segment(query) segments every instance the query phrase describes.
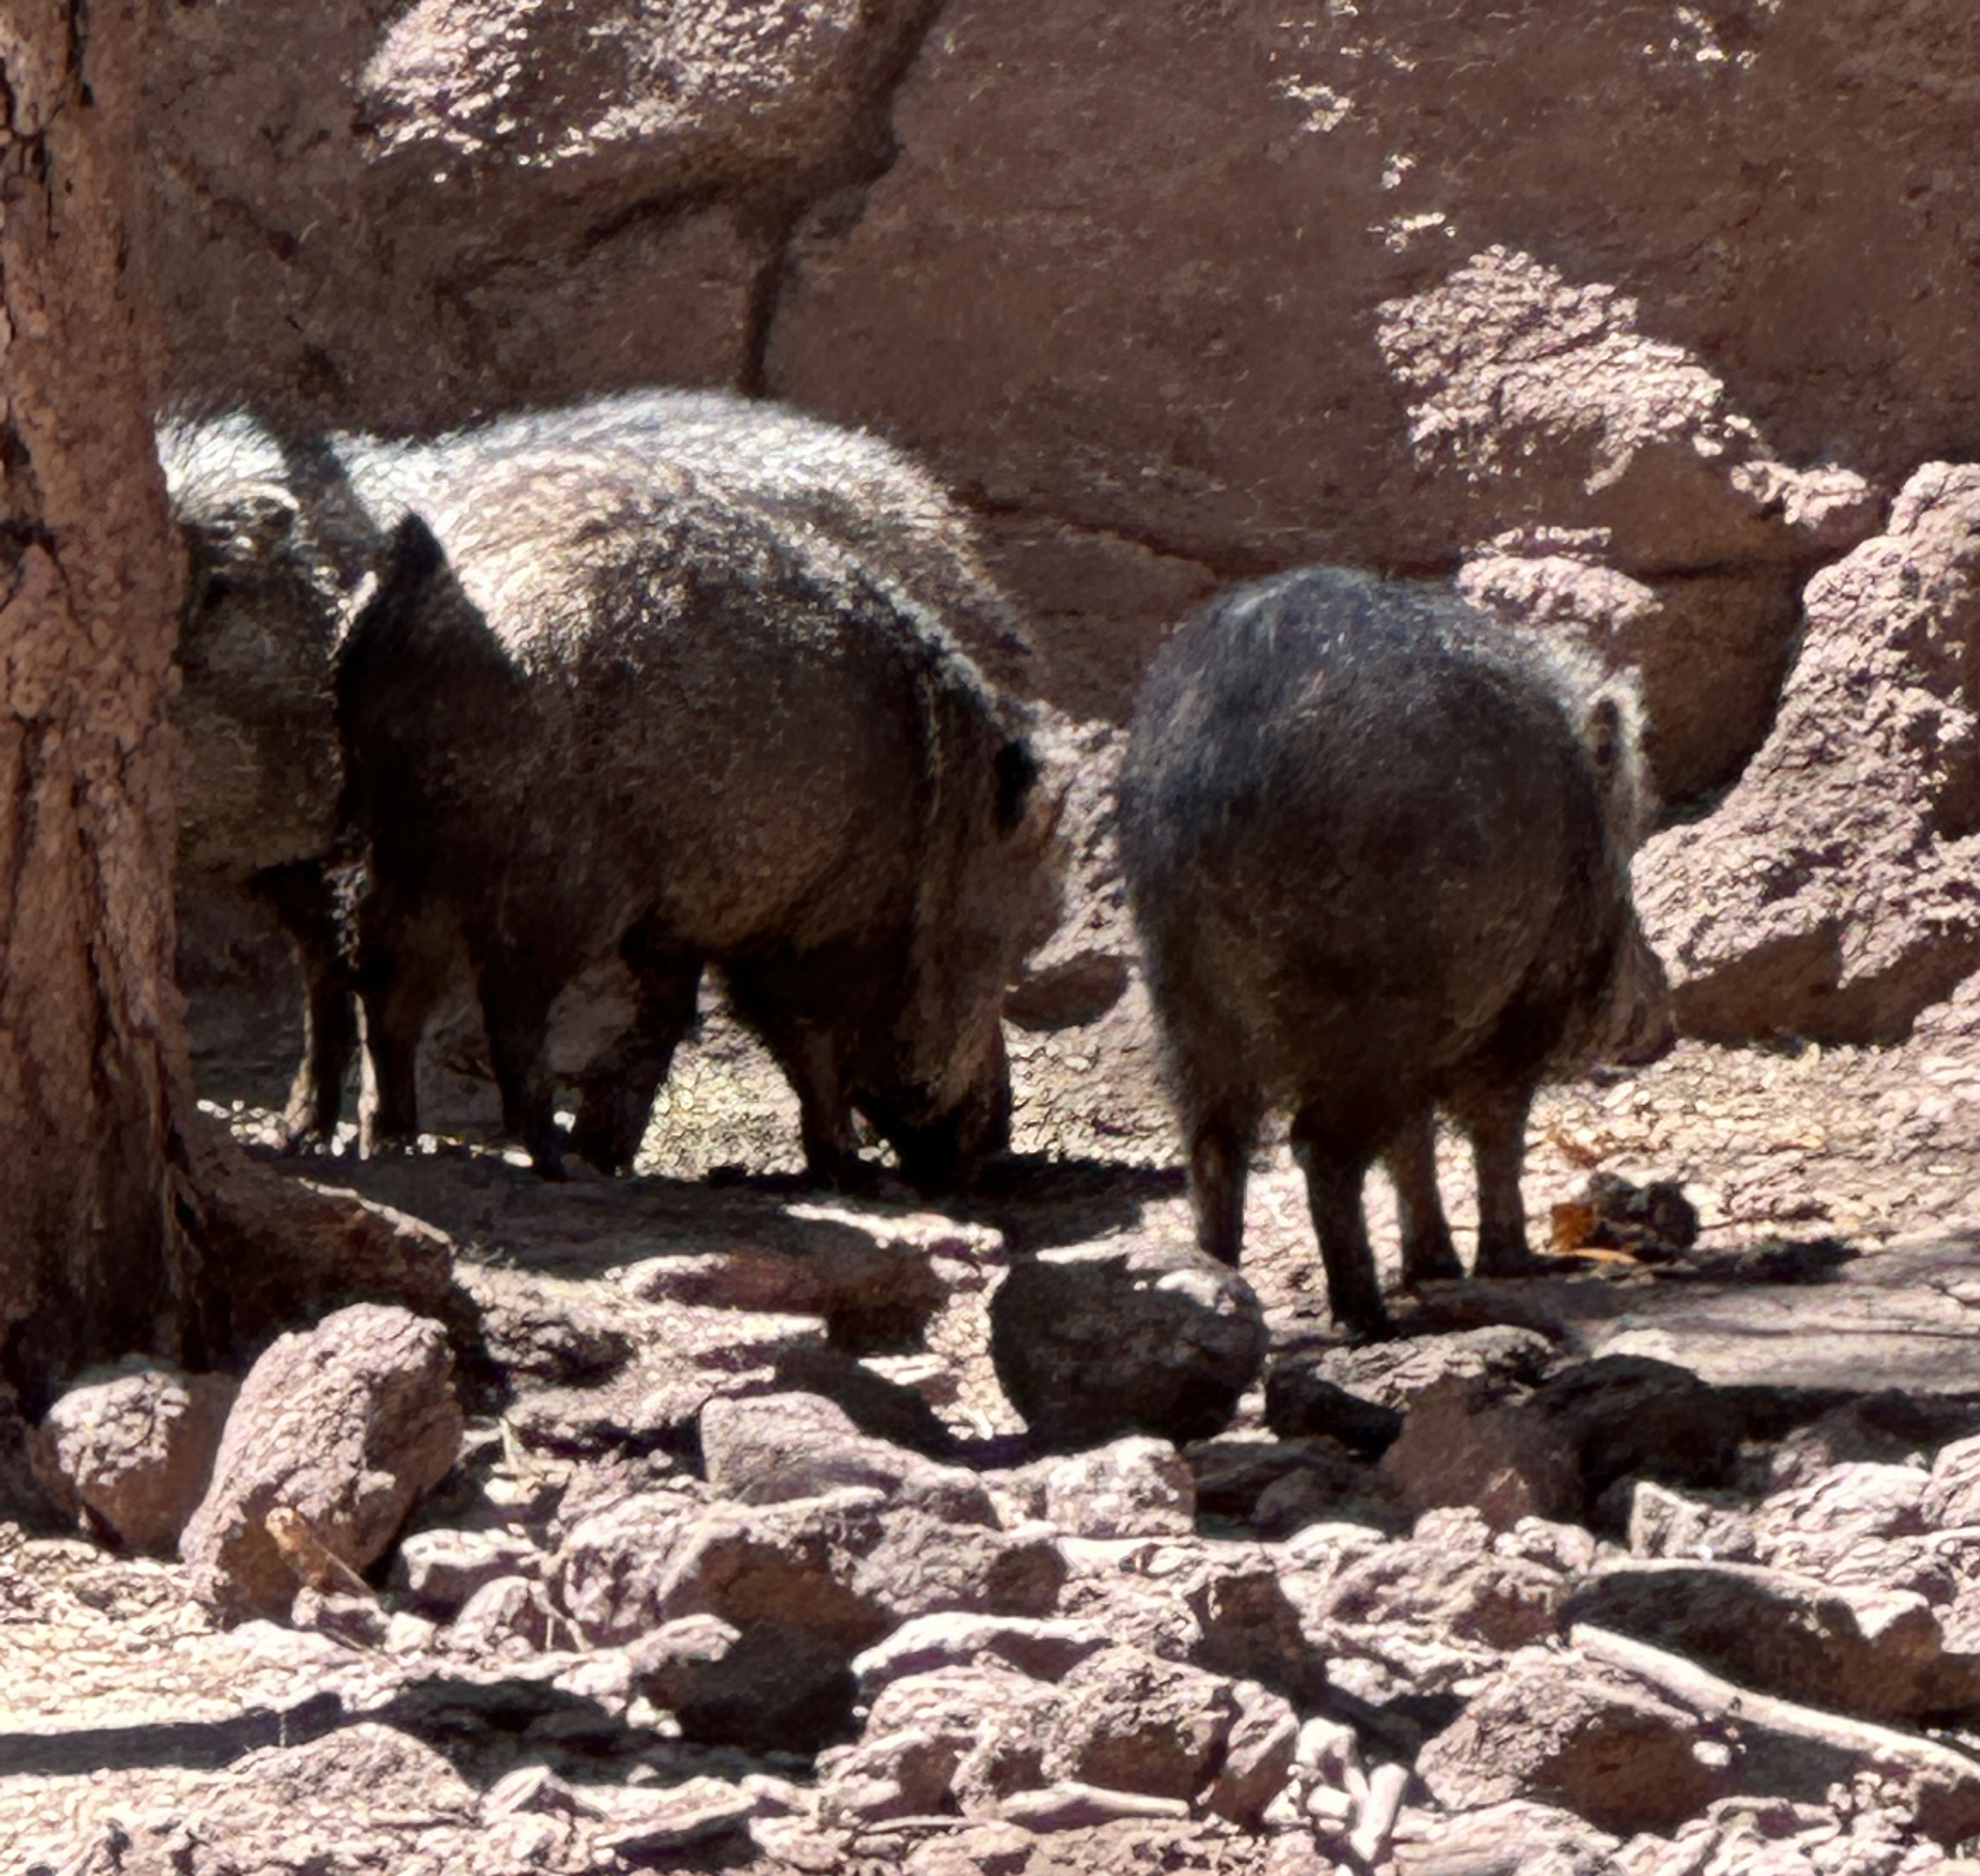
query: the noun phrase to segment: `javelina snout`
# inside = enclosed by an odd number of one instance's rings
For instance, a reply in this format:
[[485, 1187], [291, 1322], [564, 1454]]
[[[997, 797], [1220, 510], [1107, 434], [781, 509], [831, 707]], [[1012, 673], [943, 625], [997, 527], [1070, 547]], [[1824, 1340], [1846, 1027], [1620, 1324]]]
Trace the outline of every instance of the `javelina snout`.
[[1677, 1032], [1668, 975], [1633, 917], [1616, 971], [1610, 1041], [1601, 1053], [1609, 1061], [1624, 1067], [1645, 1067], [1664, 1058], [1676, 1044]]
[[1630, 905], [1627, 864], [1646, 820], [1633, 706], [1625, 693], [1529, 638], [1497, 631], [1442, 586], [1312, 568], [1232, 590], [1180, 630], [1156, 660], [1141, 695], [1120, 785], [1123, 864], [1187, 1147], [1199, 1243], [1225, 1262], [1238, 1257], [1247, 1160], [1268, 1110], [1289, 1110], [1337, 1320], [1373, 1333], [1387, 1323], [1361, 1207], [1366, 1168], [1384, 1157], [1397, 1187], [1405, 1282], [1461, 1273], [1436, 1186], [1434, 1121], [1442, 1109], [1470, 1134], [1478, 1171], [1480, 1274], [1510, 1274], [1529, 1262], [1520, 1182], [1527, 1116], [1537, 1085], [1609, 1054], [1661, 1050], [1669, 1028], [1669, 991]]

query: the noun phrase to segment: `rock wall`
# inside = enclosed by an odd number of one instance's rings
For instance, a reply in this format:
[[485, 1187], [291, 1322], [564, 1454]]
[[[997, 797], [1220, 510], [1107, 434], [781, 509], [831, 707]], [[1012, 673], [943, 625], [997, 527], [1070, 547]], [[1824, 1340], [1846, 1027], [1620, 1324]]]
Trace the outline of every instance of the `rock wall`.
[[[146, 105], [154, 201], [135, 255], [170, 329], [163, 397], [403, 433], [637, 384], [729, 384], [878, 429], [922, 453], [979, 516], [995, 564], [1033, 622], [1040, 689], [1079, 716], [1123, 719], [1144, 659], [1168, 625], [1221, 582], [1315, 559], [1453, 574], [1486, 606], [1582, 633], [1643, 675], [1654, 780], [1676, 813], [1695, 818], [1762, 748], [1804, 633], [1803, 587], [1885, 527], [1890, 502], [1922, 463], [1962, 463], [1979, 450], [1980, 18], [1957, 0], [1786, 6], [1779, 0], [1203, 0], [1143, 8], [1100, 0], [621, 0], [575, 11], [541, 0], [161, 0]], [[1727, 980], [1706, 1029], [1726, 1037], [1821, 1023], [1803, 984], [1770, 1002], [1764, 968]], [[1837, 1034], [1902, 1034], [1916, 998], [1905, 993]]]
[[1763, 733], [1806, 573], [1872, 530], [1874, 504], [1836, 467], [1888, 496], [1924, 460], [1961, 457], [1980, 434], [1980, 350], [1969, 342], [1980, 244], [1980, 22], [1955, 0], [1807, 6], [1422, 0], [1284, 8], [1247, 0], [1129, 8], [1102, 0], [812, 0], [560, 9], [542, 0], [181, 1], [164, 7], [148, 99], [157, 201], [142, 257], [171, 325], [171, 393], [264, 402], [393, 430], [637, 383], [732, 382], [883, 429], [928, 455], [986, 516], [1009, 576], [1040, 622], [1048, 687], [1077, 706], [1118, 712], [1148, 646], [1171, 616], [1219, 579], [1319, 557], [1440, 570], [1510, 530], [1584, 530], [1583, 555], [1633, 581], [1687, 676], [1721, 658], [1733, 676], [1721, 731], [1685, 732], [1663, 778], [1678, 795], [1728, 780]]

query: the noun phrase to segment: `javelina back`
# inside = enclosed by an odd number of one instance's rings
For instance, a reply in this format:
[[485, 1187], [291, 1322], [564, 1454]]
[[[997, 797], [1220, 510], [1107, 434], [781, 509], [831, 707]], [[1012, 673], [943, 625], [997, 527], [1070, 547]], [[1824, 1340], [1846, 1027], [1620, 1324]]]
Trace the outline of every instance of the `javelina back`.
[[[539, 487], [545, 528], [586, 483], [662, 499], [688, 474], [706, 502], [746, 508], [759, 524], [829, 542], [889, 591], [890, 629], [935, 621], [989, 671], [1015, 678], [1029, 653], [1012, 610], [982, 566], [968, 523], [925, 471], [881, 439], [724, 392], [630, 393], [562, 410], [519, 414], [439, 439], [391, 443], [356, 435], [281, 441], [242, 413], [161, 423], [160, 451], [190, 548], [192, 575], [180, 639], [185, 679], [178, 712], [191, 758], [182, 807], [181, 869], [221, 875], [272, 901], [294, 939], [307, 994], [307, 1044], [284, 1124], [297, 1141], [328, 1141], [339, 1118], [344, 1071], [356, 1044], [351, 976], [327, 862], [339, 839], [335, 809], [343, 774], [333, 689], [349, 590], [386, 563], [397, 523], [417, 512], [477, 589], [537, 539], [538, 520], [527, 518], [505, 539], [487, 526], [483, 502], [492, 477]], [[674, 1034], [675, 985], [585, 1077], [578, 1143], [589, 1157], [615, 1167], [629, 1165]]]
[[616, 947], [639, 981], [640, 1019], [586, 1094], [576, 1137], [588, 1157], [622, 1164], [692, 1011], [703, 964], [722, 965], [738, 1013], [759, 1031], [799, 1093], [808, 1163], [835, 1182], [859, 1169], [851, 1109], [862, 1108], [922, 1184], [952, 1180], [1006, 1137], [1009, 1097], [998, 1014], [1005, 984], [1056, 911], [1050, 822], [1022, 722], [889, 570], [824, 530], [684, 469], [570, 449], [484, 459], [450, 481], [448, 551], [416, 517], [401, 523], [379, 589], [351, 627], [336, 678], [350, 823], [368, 839], [370, 884], [358, 909], [357, 950], [374, 1097], [366, 1131], [374, 1141], [407, 1137], [417, 1127], [413, 1061], [422, 1028], [457, 950], [473, 971], [507, 1124], [546, 1172], [559, 1164], [543, 1045], [550, 1003], [576, 973]]
[[1630, 902], [1627, 861], [1643, 827], [1633, 715], [1627, 698], [1532, 639], [1496, 630], [1443, 587], [1316, 567], [1233, 589], [1180, 630], [1154, 662], [1140, 699], [1119, 789], [1123, 864], [1185, 1136], [1199, 1243], [1211, 1256], [1238, 1260], [1247, 1160], [1267, 1109], [1289, 1110], [1337, 1320], [1372, 1333], [1387, 1324], [1360, 1204], [1365, 1169], [1385, 1154], [1399, 1190], [1405, 1282], [1460, 1273], [1434, 1182], [1434, 1111], [1443, 1107], [1469, 1131], [1478, 1166], [1480, 1274], [1505, 1274], [1528, 1264], [1520, 1181], [1527, 1114], [1536, 1086], [1608, 1052], [1646, 1059], [1669, 1041], [1669, 991]]

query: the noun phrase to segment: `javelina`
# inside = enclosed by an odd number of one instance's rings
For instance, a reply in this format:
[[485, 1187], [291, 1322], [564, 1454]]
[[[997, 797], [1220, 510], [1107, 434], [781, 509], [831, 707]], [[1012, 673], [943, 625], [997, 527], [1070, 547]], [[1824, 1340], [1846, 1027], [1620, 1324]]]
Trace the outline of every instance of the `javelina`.
[[507, 1125], [546, 1173], [560, 1165], [543, 1045], [550, 1002], [579, 971], [616, 947], [639, 981], [640, 1018], [598, 1079], [587, 1077], [576, 1141], [595, 1161], [623, 1164], [692, 1012], [703, 964], [721, 965], [737, 1012], [759, 1031], [798, 1091], [809, 1167], [834, 1183], [859, 1171], [852, 1109], [865, 1112], [918, 1184], [949, 1184], [1007, 1137], [1009, 1094], [998, 1013], [1005, 984], [1056, 912], [1051, 823], [1022, 722], [888, 569], [802, 518], [682, 469], [576, 450], [487, 459], [452, 482], [449, 550], [414, 516], [401, 523], [380, 587], [352, 626], [336, 675], [348, 822], [367, 840], [370, 882], [357, 911], [357, 955], [374, 1095], [366, 1133], [376, 1143], [417, 1129], [414, 1061], [422, 1028], [457, 951], [473, 972]]
[[1337, 1320], [1372, 1333], [1387, 1323], [1360, 1204], [1366, 1167], [1385, 1155], [1399, 1191], [1405, 1282], [1461, 1273], [1438, 1198], [1433, 1151], [1434, 1110], [1447, 1109], [1470, 1134], [1480, 1185], [1479, 1273], [1503, 1275], [1528, 1264], [1520, 1181], [1526, 1117], [1537, 1084], [1606, 1053], [1646, 1060], [1670, 1038], [1668, 987], [1630, 900], [1627, 865], [1645, 814], [1629, 699], [1534, 641], [1495, 629], [1444, 588], [1321, 567], [1293, 572], [1228, 592], [1176, 634], [1155, 661], [1140, 699], [1118, 795], [1124, 868], [1186, 1140], [1198, 1241], [1209, 1255], [1238, 1260], [1247, 1160], [1267, 1108], [1289, 1109]]
[[336, 842], [343, 769], [334, 717], [332, 668], [341, 619], [338, 571], [311, 530], [281, 452], [261, 427], [238, 413], [203, 421], [171, 420], [159, 426], [159, 452], [188, 559], [178, 654], [182, 681], [172, 707], [182, 752], [178, 867], [182, 893], [245, 894], [271, 906], [293, 939], [304, 985], [306, 1048], [284, 1123], [292, 1135], [334, 1130], [345, 1067], [356, 1044], [352, 981], [341, 958], [333, 892], [323, 861]]
[[[338, 839], [332, 809], [342, 775], [331, 686], [348, 591], [386, 561], [395, 524], [417, 511], [475, 584], [486, 571], [496, 579], [516, 543], [493, 536], [480, 508], [490, 476], [537, 480], [549, 510], [589, 483], [663, 497], [685, 470], [706, 500], [742, 505], [765, 525], [826, 540], [892, 593], [889, 629], [932, 621], [1000, 676], [1018, 673], [1028, 652], [1011, 609], [982, 568], [968, 525], [929, 476], [886, 443], [782, 409], [716, 392], [647, 392], [603, 399], [570, 410], [515, 416], [437, 440], [393, 443], [355, 436], [283, 442], [241, 415], [161, 424], [161, 454], [188, 540], [193, 573], [181, 636], [185, 681], [178, 713], [192, 756], [182, 815], [182, 865], [213, 866], [273, 902], [293, 935], [307, 990], [308, 1041], [284, 1125], [294, 1141], [327, 1141], [334, 1131], [355, 1037], [352, 978], [327, 863]], [[587, 1157], [613, 1169], [629, 1165], [673, 1041], [680, 988], [655, 965], [643, 974], [650, 998], [633, 1030], [585, 1074], [577, 1142]], [[741, 997], [758, 987], [747, 964], [739, 968]], [[281, 696], [271, 701], [265, 666], [280, 673]], [[849, 1138], [849, 1114], [826, 1131]], [[478, 759], [500, 759], [491, 741]]]

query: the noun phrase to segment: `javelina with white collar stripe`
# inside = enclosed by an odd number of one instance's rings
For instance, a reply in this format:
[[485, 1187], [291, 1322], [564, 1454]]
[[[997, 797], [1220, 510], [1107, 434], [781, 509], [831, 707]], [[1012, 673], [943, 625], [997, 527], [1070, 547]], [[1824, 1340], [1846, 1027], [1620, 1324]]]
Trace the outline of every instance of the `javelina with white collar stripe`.
[[736, 1011], [761, 1034], [799, 1094], [808, 1167], [829, 1184], [859, 1177], [855, 1107], [894, 1145], [908, 1177], [932, 1189], [959, 1181], [1008, 1138], [1008, 1087], [998, 1017], [1005, 986], [1056, 915], [1052, 825], [1022, 721], [889, 571], [833, 536], [687, 470], [525, 453], [485, 460], [453, 483], [448, 550], [417, 517], [401, 522], [379, 588], [352, 626], [336, 674], [348, 824], [364, 834], [369, 882], [357, 910], [357, 955], [375, 1096], [365, 1129], [374, 1145], [416, 1132], [415, 1050], [457, 949], [473, 971], [507, 1126], [546, 1174], [560, 1166], [543, 1046], [550, 1002], [578, 971], [616, 947], [639, 981], [640, 1019], [586, 1090], [575, 1144], [596, 1162], [623, 1164], [693, 1009], [703, 965], [721, 965]]
[[[186, 679], [177, 712], [190, 754], [182, 808], [181, 871], [244, 883], [274, 903], [294, 938], [307, 992], [308, 1038], [284, 1128], [297, 1144], [327, 1142], [335, 1130], [354, 1037], [350, 934], [341, 929], [327, 862], [364, 831], [336, 821], [343, 760], [332, 694], [348, 593], [365, 573], [384, 569], [398, 522], [417, 511], [476, 590], [507, 579], [590, 486], [659, 503], [690, 480], [703, 507], [748, 512], [752, 529], [784, 531], [889, 596], [863, 616], [945, 646], [952, 634], [980, 663], [1002, 676], [1018, 674], [1028, 653], [1012, 610], [981, 566], [968, 525], [927, 473], [880, 439], [721, 392], [643, 392], [601, 400], [567, 410], [520, 414], [436, 440], [391, 443], [347, 435], [287, 447], [242, 414], [161, 424], [159, 444], [192, 563], [180, 652]], [[639, 1024], [585, 1074], [576, 1144], [588, 1158], [615, 1170], [629, 1165], [678, 1031], [673, 1013], [685, 991], [636, 931], [626, 941], [647, 998]], [[776, 1003], [779, 960], [768, 955], [738, 961], [732, 973], [739, 1002]], [[869, 1104], [902, 1130], [913, 1101], [870, 1069]], [[500, 482], [523, 519], [510, 539], [487, 527], [486, 490]], [[1014, 802], [1029, 759], [1014, 732], [1003, 784]], [[849, 1139], [852, 1117], [845, 1112], [811, 1127], [821, 1138]], [[972, 674], [965, 680], [987, 709], [1006, 709]], [[490, 739], [480, 759], [498, 765], [507, 752]], [[677, 568], [675, 586], [712, 570]], [[800, 1035], [779, 1053], [812, 1050]]]
[[1443, 586], [1314, 567], [1229, 591], [1175, 634], [1155, 661], [1141, 696], [1119, 789], [1123, 866], [1186, 1139], [1199, 1244], [1213, 1257], [1238, 1261], [1247, 1163], [1267, 1110], [1290, 1111], [1336, 1320], [1367, 1333], [1387, 1325], [1361, 1207], [1365, 1169], [1384, 1155], [1399, 1190], [1405, 1283], [1461, 1274], [1436, 1188], [1433, 1118], [1442, 1107], [1469, 1131], [1478, 1167], [1480, 1275], [1507, 1275], [1529, 1265], [1520, 1180], [1527, 1114], [1537, 1086], [1604, 1056], [1648, 1060], [1671, 1041], [1669, 988], [1630, 901], [1628, 860], [1645, 827], [1633, 707], [1626, 693], [1526, 636], [1497, 630]]

